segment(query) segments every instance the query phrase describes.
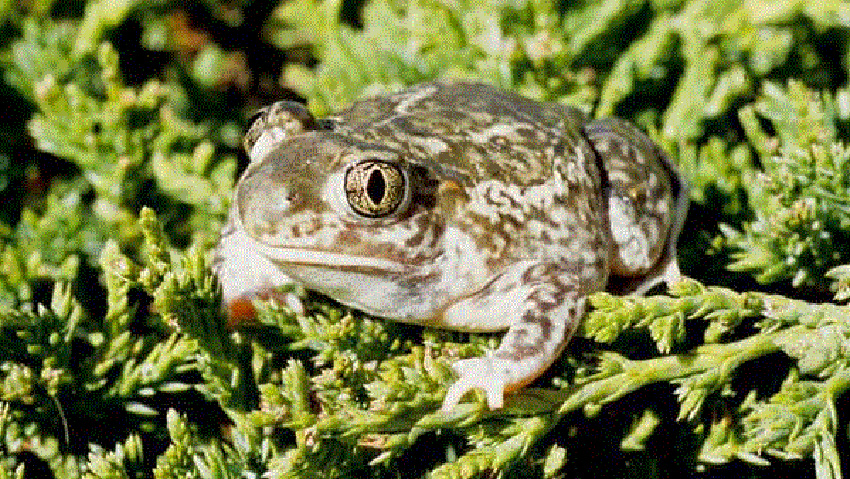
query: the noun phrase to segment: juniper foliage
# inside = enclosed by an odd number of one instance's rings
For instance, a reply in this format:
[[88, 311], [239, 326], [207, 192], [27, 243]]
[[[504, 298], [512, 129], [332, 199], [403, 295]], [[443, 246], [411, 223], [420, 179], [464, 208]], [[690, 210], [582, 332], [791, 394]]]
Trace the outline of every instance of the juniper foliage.
[[[84, 478], [375, 477], [561, 477], [776, 476], [840, 478], [848, 466], [847, 408], [850, 383], [850, 262], [848, 258], [848, 133], [850, 129], [850, 7], [845, 1], [606, 0], [571, 3], [534, 1], [477, 2], [294, 0], [279, 3], [206, 0], [193, 2], [40, 0], [18, 4], [0, 1], [0, 96], [8, 112], [0, 121], [0, 350], [0, 479], [29, 477]], [[600, 116], [617, 115], [637, 122], [672, 155], [690, 180], [693, 203], [679, 256], [689, 277], [656, 295], [640, 298], [595, 294], [579, 335], [548, 374], [492, 412], [479, 395], [447, 414], [438, 411], [457, 358], [477, 356], [498, 345], [499, 335], [471, 335], [406, 326], [369, 317], [294, 285], [286, 288], [306, 306], [298, 312], [276, 302], [258, 302], [258, 324], [234, 332], [219, 312], [220, 292], [208, 264], [240, 165], [239, 142], [250, 110], [273, 99], [301, 97], [318, 116], [355, 100], [433, 78], [482, 80], [540, 100], [567, 102]]]

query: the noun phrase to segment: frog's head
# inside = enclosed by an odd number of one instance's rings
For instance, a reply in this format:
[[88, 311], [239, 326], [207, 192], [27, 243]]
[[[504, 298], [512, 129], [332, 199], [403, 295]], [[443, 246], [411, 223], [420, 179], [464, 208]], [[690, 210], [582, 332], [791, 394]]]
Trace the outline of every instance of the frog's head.
[[433, 225], [433, 186], [424, 171], [405, 162], [399, 153], [388, 149], [358, 144], [332, 132], [309, 132], [294, 137], [269, 150], [264, 157], [252, 163], [239, 182], [234, 196], [240, 220], [247, 234], [259, 243], [273, 249], [281, 260], [302, 263], [322, 262], [321, 257], [329, 260], [327, 267], [359, 267], [394, 270], [417, 261], [428, 248], [422, 231]]
[[[268, 272], [271, 268], [331, 297], [369, 312], [392, 316], [391, 310], [407, 297], [416, 296], [416, 278], [422, 277], [439, 254], [443, 221], [435, 202], [437, 184], [425, 169], [406, 161], [402, 152], [362, 143], [328, 129], [299, 133], [269, 146], [249, 150], [253, 160], [236, 186], [231, 214], [232, 230], [244, 239], [238, 247], [229, 249], [231, 255], [246, 255], [238, 261], [245, 268], [253, 268], [249, 255], [265, 261], [263, 286], [274, 286], [281, 283]], [[219, 270], [226, 297], [229, 278]], [[243, 271], [238, 274], [243, 282], [247, 273]], [[223, 262], [236, 260], [224, 256]]]

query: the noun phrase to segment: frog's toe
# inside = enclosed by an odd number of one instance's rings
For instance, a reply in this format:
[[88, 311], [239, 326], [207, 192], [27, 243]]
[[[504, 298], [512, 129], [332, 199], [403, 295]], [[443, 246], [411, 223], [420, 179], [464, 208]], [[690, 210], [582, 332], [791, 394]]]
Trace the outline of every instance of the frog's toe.
[[506, 361], [491, 357], [476, 358], [458, 361], [453, 365], [453, 369], [458, 373], [459, 378], [448, 390], [441, 409], [444, 412], [450, 412], [467, 392], [477, 388], [483, 390], [486, 395], [488, 407], [492, 410], [501, 408], [504, 403], [504, 395], [509, 383], [509, 366]]

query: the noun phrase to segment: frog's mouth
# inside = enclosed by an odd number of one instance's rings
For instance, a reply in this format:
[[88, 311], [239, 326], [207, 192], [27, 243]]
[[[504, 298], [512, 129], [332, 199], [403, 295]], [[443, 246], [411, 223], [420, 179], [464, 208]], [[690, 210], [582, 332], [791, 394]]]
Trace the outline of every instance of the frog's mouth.
[[426, 318], [432, 316], [434, 308], [433, 302], [421, 300], [418, 295], [424, 291], [423, 285], [411, 286], [401, 279], [409, 276], [410, 268], [399, 262], [386, 259], [345, 254], [325, 250], [271, 247], [265, 246], [257, 252], [275, 266], [283, 274], [312, 290], [317, 291], [347, 305], [376, 316], [420, 323]]
[[402, 264], [388, 259], [351, 255], [323, 250], [297, 248], [275, 247], [260, 245], [260, 251], [262, 255], [284, 268], [288, 265], [304, 267], [319, 267], [323, 269], [346, 270], [356, 271], [360, 273], [403, 273], [406, 269]]

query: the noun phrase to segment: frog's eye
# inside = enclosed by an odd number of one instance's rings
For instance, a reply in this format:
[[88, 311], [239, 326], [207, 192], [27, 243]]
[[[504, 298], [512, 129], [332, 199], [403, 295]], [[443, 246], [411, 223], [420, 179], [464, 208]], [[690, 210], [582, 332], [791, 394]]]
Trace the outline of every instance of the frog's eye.
[[345, 190], [349, 205], [357, 213], [367, 217], [374, 218], [386, 216], [396, 211], [402, 203], [405, 197], [406, 180], [403, 172], [399, 166], [388, 162], [377, 160], [367, 160], [356, 164], [349, 169], [345, 176]]

